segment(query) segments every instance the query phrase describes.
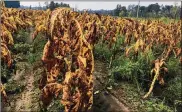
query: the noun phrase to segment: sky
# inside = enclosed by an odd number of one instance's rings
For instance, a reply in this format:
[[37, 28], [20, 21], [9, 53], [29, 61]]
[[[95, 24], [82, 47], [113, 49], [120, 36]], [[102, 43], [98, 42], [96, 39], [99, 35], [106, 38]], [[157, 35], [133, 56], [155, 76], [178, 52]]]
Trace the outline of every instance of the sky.
[[[70, 5], [70, 7], [75, 8], [75, 7], [80, 10], [87, 9], [97, 10], [104, 9], [110, 10], [116, 8], [117, 3], [118, 4], [121, 4], [122, 6], [126, 6], [126, 7], [131, 4], [133, 4], [137, 5], [139, 3], [137, 2], [116, 2], [118, 1], [110, 2], [100, 2], [102, 1], [96, 2], [89, 2], [91, 1], [87, 2], [80, 1], [74, 2], [70, 1], [64, 2], [63, 0], [63, 3], [66, 3]], [[175, 1], [165, 2], [150, 2], [150, 1], [148, 2], [140, 1], [140, 5], [144, 6], [148, 6], [150, 4], [158, 3], [160, 5], [174, 5]], [[20, 5], [29, 6], [31, 5], [32, 7], [35, 6], [39, 6], [39, 3], [40, 3], [41, 6], [45, 6], [45, 2], [41, 1], [41, 2], [30, 2], [20, 1]], [[178, 3], [179, 6], [180, 4], [180, 2], [176, 2]]]

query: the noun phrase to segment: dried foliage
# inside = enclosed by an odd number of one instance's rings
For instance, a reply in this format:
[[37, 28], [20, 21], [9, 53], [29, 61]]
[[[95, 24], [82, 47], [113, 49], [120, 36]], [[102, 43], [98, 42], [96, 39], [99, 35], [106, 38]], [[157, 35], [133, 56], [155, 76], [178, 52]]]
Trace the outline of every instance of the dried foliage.
[[35, 30], [32, 36], [33, 40], [39, 32], [43, 32], [48, 39], [43, 51], [42, 61], [46, 69], [46, 74], [43, 74], [41, 79], [39, 88], [42, 90], [42, 100], [45, 108], [49, 105], [52, 99], [62, 93], [62, 98], [60, 102], [65, 106], [65, 111], [69, 112], [86, 111], [90, 111], [93, 101], [93, 81], [92, 77], [94, 66], [94, 60], [92, 51], [95, 44], [100, 40], [108, 45], [110, 49], [115, 43], [117, 41], [118, 35], [124, 35], [124, 45], [126, 48], [125, 53], [127, 58], [132, 56], [130, 55], [136, 56], [140, 53], [144, 54], [155, 46], [164, 45], [163, 52], [160, 53], [158, 58], [154, 62], [155, 65], [151, 71], [153, 79], [149, 92], [143, 97], [147, 99], [153, 88], [156, 78], [162, 85], [166, 82], [162, 79], [165, 75], [160, 73], [163, 68], [167, 73], [167, 68], [164, 66], [165, 62], [172, 53], [181, 61], [181, 47], [180, 49], [181, 26], [180, 22], [177, 23], [173, 22], [166, 24], [159, 20], [142, 20], [138, 21], [133, 19], [125, 18], [116, 18], [109, 16], [104, 16], [96, 14], [80, 13], [74, 12], [68, 8], [58, 8], [52, 11], [48, 10], [47, 11], [33, 10], [26, 9], [26, 10], [17, 9], [1, 7], [2, 12], [1, 17], [1, 50], [2, 58], [10, 67], [12, 62], [11, 53], [8, 47], [13, 45], [13, 40], [12, 33], [16, 32], [19, 28], [35, 27]]

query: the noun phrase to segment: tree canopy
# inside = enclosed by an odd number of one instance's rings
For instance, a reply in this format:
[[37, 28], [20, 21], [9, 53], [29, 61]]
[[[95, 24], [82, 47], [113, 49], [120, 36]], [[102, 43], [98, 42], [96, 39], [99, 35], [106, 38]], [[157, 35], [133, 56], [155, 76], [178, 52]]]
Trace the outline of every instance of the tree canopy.
[[[151, 4], [147, 6], [140, 6], [139, 9], [139, 17], [145, 17], [143, 18], [152, 17], [156, 17], [154, 18], [163, 17], [176, 18], [180, 18], [180, 6], [176, 5], [178, 4], [171, 5], [167, 5], [163, 6], [164, 5], [160, 5], [157, 3], [153, 4]], [[121, 6], [119, 3], [114, 10], [114, 16], [131, 17], [136, 17], [137, 13], [137, 9], [138, 5], [130, 5], [126, 8], [125, 6]]]
[[61, 3], [63, 2], [59, 3], [55, 3], [54, 1], [51, 1], [49, 5], [48, 3], [47, 9], [48, 8], [51, 10], [53, 10], [58, 7], [70, 7], [69, 4]]

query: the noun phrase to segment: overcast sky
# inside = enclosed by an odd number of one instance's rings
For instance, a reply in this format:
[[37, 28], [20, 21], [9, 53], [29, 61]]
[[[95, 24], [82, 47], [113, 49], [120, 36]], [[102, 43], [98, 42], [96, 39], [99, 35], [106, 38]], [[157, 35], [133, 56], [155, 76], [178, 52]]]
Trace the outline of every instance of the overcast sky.
[[[62, 2], [65, 3], [69, 4], [72, 8], [78, 7], [76, 8], [80, 10], [85, 9], [90, 9], [94, 10], [105, 9], [109, 9], [107, 10], [113, 9], [115, 8], [117, 4], [121, 4], [122, 6], [126, 6], [126, 7], [131, 4], [133, 4], [137, 5], [139, 3], [137, 2], [115, 2], [117, 1], [111, 2], [100, 2], [102, 1], [96, 2], [89, 2], [91, 1], [87, 2], [77, 1], [78, 2], [67, 1], [69, 2]], [[158, 3], [160, 5], [174, 5], [175, 1], [167, 2], [168, 1], [164, 2], [145, 2], [141, 1], [140, 4], [140, 5], [147, 6], [150, 4]], [[28, 6], [32, 5], [30, 6], [39, 6], [39, 2], [27, 2], [23, 1], [23, 3], [21, 0], [20, 5]], [[40, 5], [43, 6], [45, 5], [45, 2], [40, 2]], [[180, 2], [176, 2], [178, 3], [179, 6], [180, 4]]]

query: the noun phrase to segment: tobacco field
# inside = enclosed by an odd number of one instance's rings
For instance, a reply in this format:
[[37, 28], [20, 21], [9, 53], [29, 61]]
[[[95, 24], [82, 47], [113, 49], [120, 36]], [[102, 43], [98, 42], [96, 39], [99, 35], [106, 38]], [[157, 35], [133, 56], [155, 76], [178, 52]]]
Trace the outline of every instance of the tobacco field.
[[1, 27], [0, 25], [1, 44], [1, 110], [7, 112], [29, 111], [68, 112], [157, 112], [178, 112], [182, 111], [181, 74], [182, 55], [181, 50], [181, 20], [176, 20], [172, 19], [168, 22], [158, 19], [145, 19], [127, 18], [107, 16], [96, 14], [90, 14], [86, 12], [79, 13], [69, 8], [56, 8], [54, 11], [46, 10], [18, 9], [14, 8], [8, 8], [1, 6]]

